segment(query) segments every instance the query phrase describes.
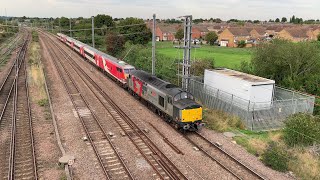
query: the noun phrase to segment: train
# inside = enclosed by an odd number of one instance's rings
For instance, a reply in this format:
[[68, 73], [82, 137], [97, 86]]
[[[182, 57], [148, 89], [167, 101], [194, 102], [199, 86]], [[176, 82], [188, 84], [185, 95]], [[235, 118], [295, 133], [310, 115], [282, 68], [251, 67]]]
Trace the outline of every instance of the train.
[[184, 131], [198, 131], [203, 126], [202, 119], [202, 106], [196, 102], [192, 94], [176, 86], [144, 71], [136, 69], [135, 67], [125, 62], [98, 50], [92, 47], [61, 33], [57, 33], [58, 39], [75, 51], [81, 56], [109, 76], [124, 88], [129, 91], [129, 93], [137, 97], [147, 105], [152, 111], [156, 113], [166, 121], [174, 125], [176, 129]]

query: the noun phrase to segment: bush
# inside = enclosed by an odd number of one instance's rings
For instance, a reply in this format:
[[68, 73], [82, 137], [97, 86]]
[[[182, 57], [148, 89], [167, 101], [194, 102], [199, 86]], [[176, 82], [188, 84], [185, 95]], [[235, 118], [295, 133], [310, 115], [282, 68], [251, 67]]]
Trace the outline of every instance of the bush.
[[34, 42], [38, 42], [39, 40], [38, 33], [36, 31], [32, 31], [32, 39]]
[[49, 102], [48, 103], [48, 99], [42, 99], [38, 101], [38, 105], [42, 107], [47, 106]]
[[284, 139], [287, 145], [292, 146], [299, 145], [306, 146], [311, 145], [320, 139], [320, 121], [319, 117], [313, 116], [309, 114], [305, 114], [299, 113], [301, 114], [296, 114], [288, 118], [285, 122], [284, 135]]
[[235, 116], [229, 115], [226, 113], [221, 111], [210, 109], [205, 109], [203, 115], [204, 113], [203, 122], [206, 123], [207, 128], [215, 130], [219, 132], [223, 132], [227, 131], [231, 129], [245, 129], [245, 126], [239, 118]]
[[268, 147], [262, 155], [262, 160], [264, 164], [270, 167], [275, 170], [279, 171], [284, 172], [288, 170], [288, 156], [287, 152], [284, 147], [282, 147], [274, 142], [273, 141], [268, 144]]
[[237, 47], [240, 48], [244, 48], [246, 46], [246, 42], [244, 40], [240, 40], [242, 41], [239, 41]]

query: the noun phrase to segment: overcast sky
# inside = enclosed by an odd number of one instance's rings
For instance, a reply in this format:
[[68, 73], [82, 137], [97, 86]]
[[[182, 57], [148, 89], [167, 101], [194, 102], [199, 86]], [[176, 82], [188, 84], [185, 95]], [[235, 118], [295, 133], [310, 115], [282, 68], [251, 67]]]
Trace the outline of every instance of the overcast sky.
[[62, 16], [69, 17], [87, 17], [98, 14], [107, 14], [113, 17], [129, 17], [152, 18], [152, 14], [156, 13], [158, 18], [175, 18], [184, 15], [193, 15], [193, 18], [214, 18], [218, 17], [224, 20], [227, 20], [232, 18], [243, 19], [254, 19], [265, 20], [274, 19], [277, 17], [288, 17], [295, 15], [304, 19], [320, 19], [320, 0], [171, 0], [167, 1], [163, 0], [0, 0], [0, 15], [5, 15], [5, 8], [8, 16], [48, 17], [58, 17]]

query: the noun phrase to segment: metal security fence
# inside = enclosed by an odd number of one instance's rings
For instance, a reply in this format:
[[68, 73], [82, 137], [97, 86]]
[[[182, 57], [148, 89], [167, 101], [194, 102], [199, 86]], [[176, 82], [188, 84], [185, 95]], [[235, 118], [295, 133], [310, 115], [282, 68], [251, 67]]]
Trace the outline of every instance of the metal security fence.
[[256, 102], [254, 103], [223, 91], [206, 85], [199, 81], [191, 80], [189, 91], [193, 94], [195, 98], [199, 100], [204, 105], [209, 108], [211, 108], [223, 111], [229, 114], [237, 116], [241, 119], [248, 129], [258, 131], [269, 130], [274, 129], [278, 129], [283, 127], [283, 121], [289, 116], [293, 114], [301, 112], [308, 113], [313, 113], [315, 97], [304, 94], [299, 93], [282, 88], [278, 87], [275, 87], [274, 100], [269, 102]]

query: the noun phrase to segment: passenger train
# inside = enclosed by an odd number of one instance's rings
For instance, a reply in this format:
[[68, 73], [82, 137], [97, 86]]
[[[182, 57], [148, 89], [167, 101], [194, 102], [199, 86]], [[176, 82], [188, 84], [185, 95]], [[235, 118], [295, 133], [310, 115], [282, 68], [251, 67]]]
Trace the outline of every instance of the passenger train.
[[162, 80], [148, 73], [141, 70], [136, 70], [135, 67], [125, 62], [100, 51], [93, 48], [79, 41], [58, 32], [57, 36], [61, 41], [74, 50], [97, 67], [102, 70], [129, 91], [133, 95], [138, 97], [143, 101], [147, 103], [148, 107], [168, 122], [173, 123], [176, 129], [187, 131], [196, 131], [200, 129], [202, 125], [202, 106], [195, 102], [193, 95], [170, 83]]

